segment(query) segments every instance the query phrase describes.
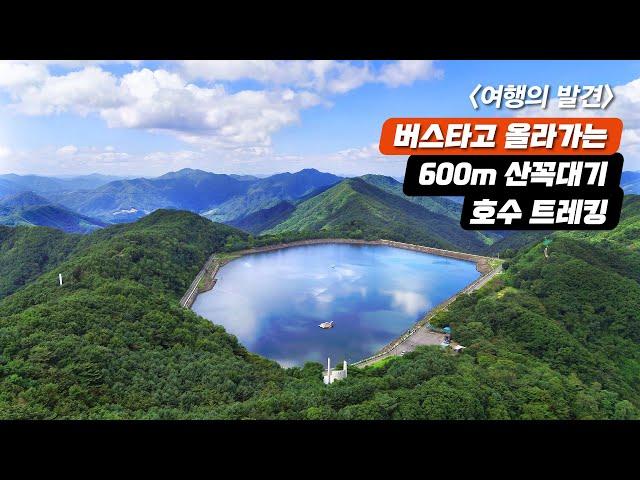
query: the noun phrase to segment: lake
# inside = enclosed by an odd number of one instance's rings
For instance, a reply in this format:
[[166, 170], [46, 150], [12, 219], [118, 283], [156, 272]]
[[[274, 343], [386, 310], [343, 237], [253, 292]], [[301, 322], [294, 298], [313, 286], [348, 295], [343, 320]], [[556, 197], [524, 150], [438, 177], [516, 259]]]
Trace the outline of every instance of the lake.
[[[333, 365], [346, 359], [349, 363], [368, 357], [408, 329], [430, 309], [451, 296], [479, 277], [474, 263], [386, 246], [337, 244], [320, 244], [295, 247], [243, 256], [225, 265], [219, 270], [217, 283], [212, 290], [199, 295], [191, 309], [237, 336], [240, 342], [251, 351], [276, 361], [285, 367], [301, 365], [306, 361], [326, 362], [327, 355], [331, 357]], [[334, 320], [334, 328], [325, 330], [318, 327], [319, 323]]]

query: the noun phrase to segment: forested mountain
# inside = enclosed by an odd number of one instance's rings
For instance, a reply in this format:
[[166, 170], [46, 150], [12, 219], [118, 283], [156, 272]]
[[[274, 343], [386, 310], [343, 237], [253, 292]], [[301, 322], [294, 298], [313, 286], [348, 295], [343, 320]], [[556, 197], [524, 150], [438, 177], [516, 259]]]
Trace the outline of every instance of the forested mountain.
[[496, 257], [506, 254], [513, 254], [514, 251], [524, 247], [526, 247], [538, 242], [543, 239], [551, 233], [550, 231], [525, 231], [514, 231], [504, 232], [505, 236], [492, 244], [487, 246], [484, 250], [485, 255]]
[[57, 195], [50, 195], [51, 198], [70, 208], [106, 221], [115, 223], [132, 221], [160, 208], [184, 209], [199, 212], [214, 204], [223, 202], [235, 195], [246, 192], [250, 182], [237, 180], [227, 175], [219, 175], [197, 170], [186, 169], [151, 179], [141, 178], [111, 182], [95, 190], [62, 193]]
[[59, 230], [48, 228], [24, 227], [10, 227], [0, 226], [0, 299], [12, 293], [37, 277], [65, 260], [72, 252], [80, 239], [80, 235], [69, 235]]
[[36, 206], [49, 205], [51, 202], [44, 198], [32, 192], [22, 192], [15, 195], [7, 196], [1, 199], [0, 200], [0, 206], [10, 209], [20, 210]]
[[417, 243], [449, 249], [460, 249], [470, 251], [478, 251], [484, 247], [483, 236], [475, 232], [462, 230], [458, 221], [446, 216], [431, 212], [419, 205], [394, 194], [382, 190], [359, 178], [345, 179], [330, 189], [299, 204], [289, 218], [263, 233], [274, 234], [289, 232], [332, 232], [336, 236], [344, 235], [371, 238], [384, 238]]
[[284, 222], [295, 210], [295, 205], [287, 201], [282, 201], [273, 206], [257, 211], [240, 218], [228, 222], [228, 224], [236, 227], [253, 234], [257, 234], [275, 227], [280, 223]]
[[387, 176], [367, 174], [360, 177], [366, 182], [387, 192], [401, 197], [412, 202], [422, 206], [432, 212], [447, 216], [459, 222], [462, 209], [462, 204], [453, 201], [445, 197], [431, 196], [406, 196], [403, 192], [403, 184], [391, 177]]
[[[318, 192], [318, 190], [338, 183], [343, 178], [332, 174], [320, 172], [314, 169], [305, 169], [295, 173], [286, 173], [278, 174], [262, 179], [252, 180], [247, 191], [234, 197], [204, 213], [206, 217], [216, 221], [235, 224], [245, 217], [265, 209], [270, 209], [282, 202], [292, 203], [308, 195]], [[242, 223], [247, 224], [252, 219], [248, 219]], [[268, 214], [272, 212], [263, 212], [262, 217]], [[253, 226], [250, 231], [259, 231]]]
[[[417, 204], [423, 207], [430, 212], [447, 216], [459, 223], [462, 209], [462, 201], [458, 201], [461, 197], [429, 196], [408, 196], [404, 194], [402, 183], [392, 177], [368, 174], [360, 177], [368, 183], [390, 193]], [[476, 234], [485, 244], [491, 244], [510, 234], [510, 232], [486, 231], [477, 231]]]
[[[230, 227], [216, 224], [194, 214], [160, 210], [134, 224], [111, 227], [83, 238], [74, 255], [0, 303], [0, 418], [99, 417], [103, 418], [177, 416], [189, 405], [214, 405], [243, 400], [265, 387], [273, 379], [283, 378], [284, 372], [273, 363], [250, 354], [222, 329], [178, 306], [177, 300], [212, 250], [222, 249], [229, 234], [243, 235]], [[67, 278], [63, 287], [57, 285], [58, 272]]]
[[[473, 349], [475, 358], [494, 371], [495, 378], [511, 378], [512, 385], [518, 385], [524, 371], [522, 363], [525, 358], [535, 359], [561, 375], [555, 388], [550, 382], [544, 391], [529, 390], [530, 396], [526, 399], [515, 392], [503, 391], [496, 408], [519, 411], [528, 418], [556, 418], [560, 417], [595, 418], [637, 418], [640, 401], [640, 254], [629, 238], [616, 229], [611, 232], [562, 232], [553, 235], [547, 260], [540, 243], [521, 252], [506, 264], [507, 270], [503, 278], [476, 294], [457, 302], [436, 320], [442, 324], [450, 324], [458, 340]], [[625, 224], [618, 227], [625, 232], [631, 225], [640, 226], [640, 197], [626, 198], [624, 210]]]
[[14, 226], [19, 225], [44, 226], [55, 228], [71, 233], [86, 233], [107, 226], [104, 222], [79, 214], [61, 206], [54, 204], [48, 200], [32, 192], [23, 192], [12, 196], [8, 196], [0, 199], [0, 225]]
[[[0, 301], [0, 418], [157, 418], [392, 419], [469, 419], [638, 418], [640, 403], [640, 258], [636, 244], [640, 198], [626, 198], [621, 226], [611, 232], [553, 233], [547, 259], [540, 243], [524, 249], [505, 262], [506, 272], [472, 295], [462, 296], [433, 322], [452, 325], [454, 339], [468, 347], [458, 356], [434, 347], [426, 347], [364, 370], [350, 369], [349, 377], [328, 387], [321, 382], [321, 364], [309, 363], [303, 368], [281, 369], [277, 364], [249, 353], [221, 328], [178, 306], [178, 299], [209, 254], [248, 239], [242, 232], [186, 212], [158, 211], [133, 224], [113, 226], [80, 238], [72, 253], [25, 287]], [[341, 188], [359, 188], [360, 181], [341, 182]], [[57, 285], [58, 272], [67, 279], [63, 288]], [[0, 253], [0, 268], [6, 268], [8, 257]]]
[[265, 178], [210, 173], [200, 170], [184, 169], [177, 172], [172, 172], [156, 178], [142, 178], [114, 181], [93, 190], [53, 193], [47, 196], [53, 200], [79, 212], [112, 223], [121, 223], [133, 221], [161, 208], [181, 209], [203, 214], [215, 220], [227, 221], [245, 216], [258, 210], [271, 207], [280, 202], [299, 198], [320, 187], [338, 182], [340, 177], [310, 169], [294, 173], [284, 173]]

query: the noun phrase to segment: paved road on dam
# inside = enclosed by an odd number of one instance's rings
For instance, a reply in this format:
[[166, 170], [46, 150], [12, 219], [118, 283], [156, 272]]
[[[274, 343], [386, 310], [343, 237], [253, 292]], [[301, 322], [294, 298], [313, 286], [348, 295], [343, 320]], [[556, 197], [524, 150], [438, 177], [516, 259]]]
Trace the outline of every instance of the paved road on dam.
[[[418, 346], [431, 345], [439, 345], [444, 341], [445, 334], [432, 330], [429, 320], [439, 312], [445, 309], [462, 294], [469, 294], [483, 286], [498, 274], [502, 272], [502, 267], [500, 265], [477, 280], [427, 313], [414, 327], [394, 341], [382, 348], [380, 352], [366, 359], [354, 363], [353, 365], [362, 368], [373, 364], [388, 357], [398, 355], [415, 350]], [[458, 345], [457, 343], [452, 341], [451, 346], [452, 348]]]

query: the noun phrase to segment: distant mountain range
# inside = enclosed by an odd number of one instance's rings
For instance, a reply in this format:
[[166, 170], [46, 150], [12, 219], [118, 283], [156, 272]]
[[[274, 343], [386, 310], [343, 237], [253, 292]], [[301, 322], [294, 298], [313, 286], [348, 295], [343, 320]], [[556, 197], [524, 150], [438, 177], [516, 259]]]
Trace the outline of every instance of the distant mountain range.
[[[407, 240], [477, 251], [497, 242], [496, 249], [532, 240], [515, 235], [507, 242], [510, 232], [480, 232], [464, 231], [459, 225], [461, 197], [409, 197], [404, 195], [401, 182], [391, 177], [371, 174], [353, 178], [346, 178], [312, 169], [267, 176], [217, 174], [195, 169], [183, 169], [159, 177], [126, 179], [95, 174], [71, 178], [56, 178], [33, 175], [0, 175], [0, 225], [47, 225], [69, 232], [88, 232], [109, 224], [132, 222], [158, 209], [176, 209], [192, 211], [214, 221], [230, 224], [252, 234], [315, 231], [357, 231], [360, 224], [362, 231], [375, 231], [382, 236], [400, 232]], [[626, 193], [640, 193], [640, 172], [624, 172], [620, 183]]]
[[77, 213], [56, 204], [32, 192], [23, 192], [0, 199], [0, 225], [13, 226], [22, 225], [51, 227], [71, 233], [86, 233], [107, 226], [106, 223]]
[[621, 178], [620, 184], [626, 194], [640, 194], [640, 172], [623, 172]]
[[278, 174], [262, 179], [244, 181], [248, 188], [243, 194], [234, 196], [202, 214], [206, 217], [219, 222], [227, 222], [240, 219], [245, 216], [276, 205], [283, 201], [292, 202], [337, 183], [343, 178], [332, 174], [320, 172], [314, 169], [305, 169], [295, 173], [286, 173]]
[[50, 194], [48, 198], [71, 209], [75, 210], [110, 223], [119, 223], [132, 221], [161, 208], [181, 209], [199, 213], [215, 221], [228, 221], [239, 218], [262, 209], [271, 207], [283, 200], [295, 200], [321, 187], [338, 182], [342, 178], [331, 174], [323, 173], [313, 169], [308, 169], [295, 173], [283, 173], [264, 178], [210, 173], [200, 170], [184, 169], [151, 179], [143, 178], [113, 181], [93, 190], [79, 191], [68, 191]]
[[0, 175], [0, 197], [14, 194], [26, 191], [31, 191], [40, 194], [65, 191], [84, 190], [94, 189], [113, 181], [120, 179], [121, 177], [93, 174], [67, 178], [59, 178], [34, 175], [25, 175], [8, 174], [4, 175]]

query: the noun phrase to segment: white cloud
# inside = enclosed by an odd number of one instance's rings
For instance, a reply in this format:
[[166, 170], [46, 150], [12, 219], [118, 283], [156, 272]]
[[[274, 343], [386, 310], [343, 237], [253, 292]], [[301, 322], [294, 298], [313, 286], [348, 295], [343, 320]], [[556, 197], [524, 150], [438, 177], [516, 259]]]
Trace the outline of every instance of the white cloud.
[[34, 174], [49, 175], [55, 176], [63, 173], [78, 174], [98, 173], [135, 175], [141, 173], [146, 164], [141, 155], [136, 156], [125, 152], [110, 151], [101, 147], [77, 147], [73, 145], [57, 147], [49, 146], [31, 150], [12, 151], [3, 162], [0, 154], [0, 173]]
[[0, 145], [0, 159], [9, 157], [10, 156], [12, 152], [9, 148], [2, 145]]
[[360, 147], [345, 149], [326, 156], [315, 156], [305, 158], [309, 165], [320, 165], [315, 168], [317, 168], [345, 175], [361, 175], [367, 173], [385, 175], [395, 177], [402, 177], [406, 166], [407, 156], [396, 156], [382, 155], [379, 151], [378, 143], [376, 142]]
[[181, 61], [181, 68], [187, 78], [214, 81], [235, 81], [245, 79], [252, 79], [262, 83], [279, 85], [288, 84], [299, 86], [308, 87], [314, 79], [323, 74], [333, 62], [321, 62], [317, 63], [308, 61], [284, 61], [262, 60], [217, 60], [211, 61], [203, 60]]
[[337, 64], [335, 71], [335, 75], [326, 82], [326, 88], [329, 92], [334, 93], [343, 94], [355, 89], [374, 79], [372, 72], [370, 71], [369, 64], [365, 62], [364, 66], [356, 66], [346, 62]]
[[[251, 60], [216, 60], [212, 61], [198, 60], [181, 62], [181, 69], [186, 78], [193, 80], [197, 79], [217, 82], [231, 82], [246, 79], [253, 80], [266, 85], [289, 86], [314, 90], [345, 91], [343, 85], [350, 83], [361, 85], [360, 81], [355, 82], [351, 79], [365, 76], [368, 71], [368, 64], [359, 65], [345, 61], [320, 60], [314, 61]], [[332, 90], [331, 85], [335, 85], [335, 90]]]
[[425, 80], [441, 77], [442, 71], [435, 67], [433, 61], [423, 60], [408, 60], [386, 63], [376, 73], [369, 62], [334, 61], [330, 60], [296, 61], [226, 60], [212, 61], [181, 61], [181, 68], [186, 78], [211, 81], [226, 82], [249, 79], [268, 85], [287, 85], [316, 91], [343, 94], [371, 82], [381, 83], [390, 87], [409, 85], [418, 80]]
[[152, 71], [144, 69], [124, 76], [120, 85], [123, 95], [130, 100], [124, 105], [103, 109], [100, 113], [110, 127], [140, 128], [173, 132], [183, 141], [221, 147], [228, 146], [265, 146], [270, 144], [272, 133], [299, 120], [299, 111], [322, 103], [318, 96], [309, 92], [295, 92], [289, 89], [272, 91], [262, 90], [246, 90], [230, 94], [221, 86], [206, 88], [187, 83], [177, 74], [160, 70]]
[[338, 159], [350, 158], [355, 159], [369, 159], [373, 157], [379, 157], [383, 158], [383, 155], [379, 153], [379, 148], [377, 143], [372, 143], [368, 145], [363, 147], [346, 149], [336, 152], [331, 158]]
[[48, 75], [47, 68], [41, 65], [13, 62], [0, 62], [0, 88], [16, 89], [20, 89], [26, 86], [42, 83]]
[[[47, 115], [69, 112], [84, 115], [95, 113], [104, 119], [109, 127], [140, 129], [172, 133], [185, 142], [220, 147], [242, 147], [268, 146], [271, 142], [271, 135], [280, 129], [299, 121], [300, 111], [322, 103], [322, 99], [315, 93], [290, 89], [262, 90], [246, 90], [229, 94], [222, 85], [201, 87], [185, 81], [179, 74], [160, 69], [153, 71], [146, 68], [129, 73], [120, 78], [95, 66], [90, 66], [78, 71], [33, 81], [32, 85], [24, 86], [22, 81], [20, 89], [8, 87], [14, 100], [12, 107], [15, 111], [30, 115]], [[27, 78], [27, 74], [20, 69], [13, 77]]]
[[[402, 169], [403, 158], [381, 156], [374, 144], [330, 154], [280, 155], [272, 147], [272, 134], [299, 122], [303, 111], [318, 105], [330, 105], [327, 98], [354, 90], [370, 82], [392, 87], [407, 85], [415, 81], [438, 77], [439, 72], [430, 61], [405, 61], [384, 63], [320, 60], [316, 61], [208, 61], [166, 62], [165, 68], [149, 69], [132, 62], [127, 74], [113, 74], [101, 67], [110, 61], [0, 61], [0, 90], [9, 93], [9, 109], [18, 114], [41, 116], [68, 113], [84, 116], [91, 115], [104, 120], [109, 128], [143, 129], [147, 131], [171, 134], [188, 145], [183, 151], [128, 154], [111, 146], [97, 149], [57, 145], [19, 154], [20, 169], [55, 175], [62, 168], [88, 173], [95, 171], [108, 173], [110, 168], [128, 169], [128, 173], [148, 172], [159, 173], [189, 166], [212, 171], [270, 173], [277, 171], [292, 171], [311, 166], [347, 174], [370, 172], [398, 175]], [[232, 82], [248, 78], [264, 86], [241, 90], [219, 82]]]
[[402, 60], [394, 63], [390, 63], [383, 66], [377, 80], [386, 85], [392, 87], [396, 87], [409, 85], [413, 83], [417, 80], [426, 80], [434, 78], [442, 78], [443, 71], [436, 68], [433, 61], [417, 60]]
[[30, 115], [46, 115], [70, 111], [81, 115], [85, 115], [98, 109], [116, 105], [124, 101], [118, 89], [117, 78], [109, 72], [104, 71], [98, 67], [88, 67], [82, 70], [71, 72], [65, 75], [57, 76], [48, 76], [44, 81], [37, 85], [32, 85], [14, 94], [20, 100], [13, 106], [19, 112]]
[[59, 155], [72, 155], [76, 153], [77, 153], [78, 149], [76, 146], [72, 145], [68, 145], [60, 148], [55, 152]]
[[[535, 110], [535, 116], [556, 117], [617, 117], [623, 121], [623, 130], [620, 151], [625, 159], [623, 170], [640, 170], [640, 78], [626, 84], [612, 87], [615, 97], [606, 109], [588, 108], [582, 108], [579, 101], [575, 109], [559, 108], [558, 98], [550, 99], [548, 106], [545, 110]], [[523, 109], [516, 116], [523, 117], [532, 116], [532, 110]]]

